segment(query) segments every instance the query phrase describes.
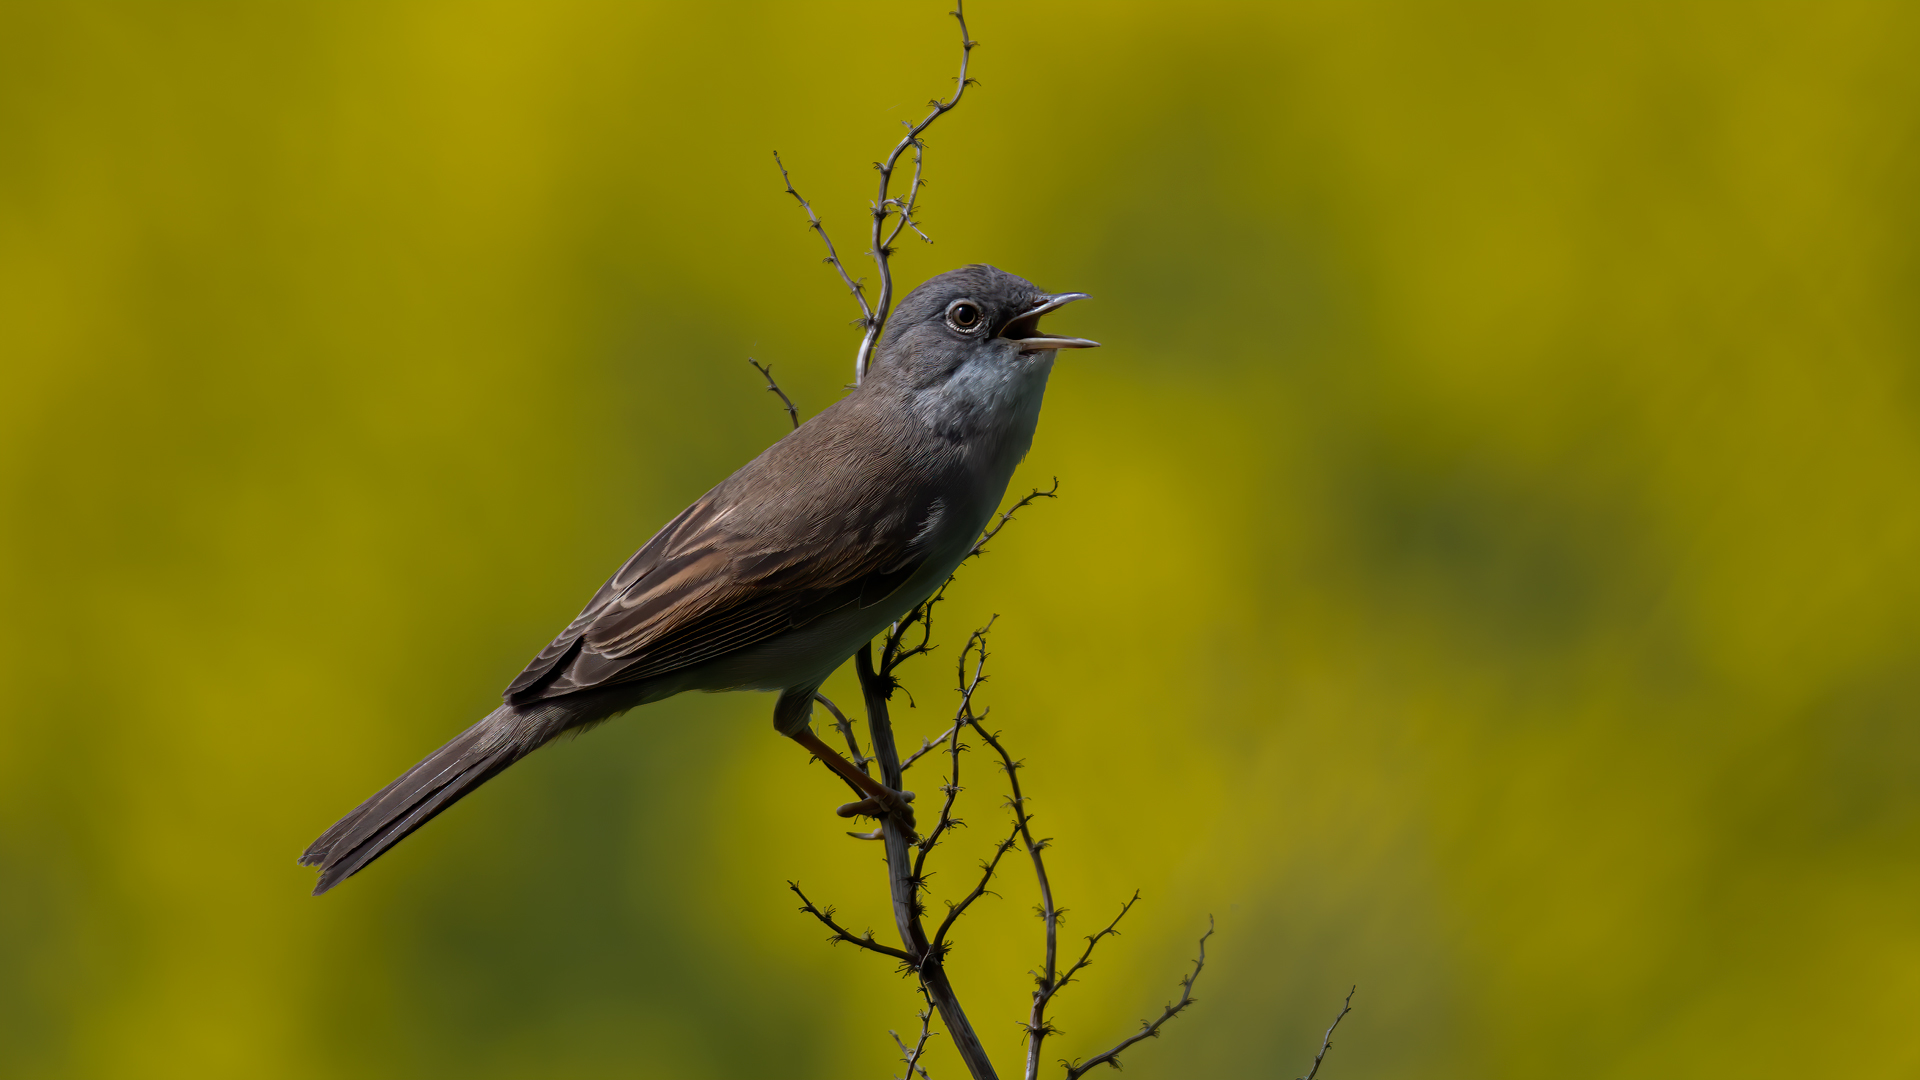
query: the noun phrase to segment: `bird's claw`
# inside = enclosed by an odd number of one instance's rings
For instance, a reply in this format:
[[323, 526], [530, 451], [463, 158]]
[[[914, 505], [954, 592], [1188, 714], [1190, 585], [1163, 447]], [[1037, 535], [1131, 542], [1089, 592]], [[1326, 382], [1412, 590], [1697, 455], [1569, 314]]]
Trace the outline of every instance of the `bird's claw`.
[[[875, 817], [887, 816], [899, 825], [910, 843], [916, 839], [914, 830], [915, 818], [910, 805], [915, 796], [911, 791], [888, 791], [884, 794], [871, 796], [867, 798], [840, 806], [835, 813], [842, 817], [868, 816]], [[880, 839], [882, 830], [877, 829], [871, 834], [848, 833], [852, 836], [863, 839]]]

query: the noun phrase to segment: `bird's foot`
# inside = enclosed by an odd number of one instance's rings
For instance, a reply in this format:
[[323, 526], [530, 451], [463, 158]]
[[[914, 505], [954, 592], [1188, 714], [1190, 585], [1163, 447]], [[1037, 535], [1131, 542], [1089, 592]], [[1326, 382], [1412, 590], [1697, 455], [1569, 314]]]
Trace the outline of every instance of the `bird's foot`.
[[[881, 788], [878, 792], [865, 799], [840, 806], [836, 812], [840, 817], [868, 816], [873, 817], [888, 816], [900, 826], [909, 843], [916, 842], [915, 817], [910, 805], [915, 796], [913, 792]], [[880, 839], [883, 831], [876, 828], [871, 834], [849, 834], [864, 839]]]

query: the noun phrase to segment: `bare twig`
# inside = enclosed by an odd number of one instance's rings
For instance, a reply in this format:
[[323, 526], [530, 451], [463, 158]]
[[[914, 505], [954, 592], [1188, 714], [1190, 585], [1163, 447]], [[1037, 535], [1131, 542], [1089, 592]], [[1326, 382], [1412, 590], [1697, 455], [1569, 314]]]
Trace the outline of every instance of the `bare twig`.
[[926, 1046], [931, 1037], [931, 1019], [934, 1009], [924, 984], [919, 987], [923, 997], [924, 1006], [916, 1015], [920, 1022], [920, 1031], [914, 1047], [909, 1048], [896, 1032], [889, 1029], [889, 1035], [893, 1037], [903, 1056], [903, 1060], [907, 1067], [906, 1076], [900, 1080], [912, 1080], [916, 1072], [922, 1080], [930, 1080], [927, 1071], [920, 1063]]
[[895, 241], [903, 228], [911, 228], [924, 242], [931, 244], [932, 240], [912, 218], [917, 202], [917, 194], [926, 183], [923, 178], [924, 142], [917, 139], [914, 143], [914, 169], [907, 198], [890, 200], [899, 209], [899, 216], [885, 242], [885, 246], [890, 252]]
[[1090, 965], [1092, 954], [1099, 941], [1106, 937], [1118, 935], [1117, 926], [1141, 897], [1137, 889], [1106, 928], [1086, 938], [1087, 946], [1080, 958], [1056, 980], [1051, 979], [1049, 972], [1036, 975], [1037, 987], [1033, 995], [1033, 1004], [1026, 1030], [1028, 1034], [1028, 1076], [1030, 1080], [1038, 1075], [1040, 1048], [1046, 1037], [1059, 1032], [1045, 1016], [1045, 1010], [1057, 994], [1073, 981], [1079, 972]]
[[767, 379], [767, 389], [779, 396], [790, 419], [793, 429], [797, 430], [800, 425], [797, 408], [787, 395], [778, 386], [771, 374], [771, 365], [762, 365], [753, 358], [749, 357], [747, 361]]
[[[935, 593], [894, 624], [883, 644], [880, 667], [881, 676], [891, 679], [893, 671], [908, 660], [932, 651], [931, 637], [932, 613], [957, 575], [957, 569]], [[1035, 488], [994, 519], [963, 559], [961, 565], [984, 553], [984, 546], [1012, 521], [1014, 514], [1041, 498], [1056, 498], [1059, 485], [1057, 476], [1048, 490]], [[920, 629], [919, 641], [910, 646], [904, 644], [907, 631], [916, 626]], [[907, 761], [909, 765], [934, 744], [928, 744]]]
[[881, 954], [908, 964], [913, 963], [905, 952], [879, 943], [873, 939], [871, 931], [863, 936], [854, 935], [836, 922], [833, 918], [834, 909], [830, 907], [823, 911], [812, 903], [794, 881], [788, 881], [789, 888], [804, 902], [801, 910], [812, 915], [831, 930], [834, 935], [830, 940], [834, 942], [845, 941], [867, 950]]
[[[906, 830], [890, 814], [880, 822], [889, 873], [889, 887], [902, 944], [920, 976], [923, 991], [938, 1010], [956, 1050], [974, 1080], [997, 1080], [997, 1075], [981, 1041], [969, 1021], [946, 974], [941, 952], [930, 947], [921, 918], [923, 910], [919, 897], [921, 881], [914, 872]], [[895, 683], [875, 670], [873, 650], [870, 643], [855, 653], [856, 667], [867, 709], [870, 743], [881, 772], [880, 781], [898, 791], [902, 783], [901, 767], [889, 715], [889, 698]]]
[[1182, 1012], [1194, 1002], [1191, 991], [1205, 965], [1205, 944], [1215, 931], [1210, 917], [1209, 929], [1199, 940], [1199, 954], [1192, 972], [1181, 980], [1182, 994], [1178, 1001], [1167, 1005], [1160, 1017], [1152, 1021], [1142, 1021], [1142, 1029], [1122, 1041], [1110, 1049], [1083, 1062], [1061, 1061], [1067, 1080], [1075, 1080], [1102, 1063], [1119, 1067], [1118, 1055], [1143, 1039], [1158, 1037], [1161, 1027]]
[[[914, 877], [925, 882], [924, 866], [938, 839], [948, 828], [961, 823], [953, 817], [952, 810], [961, 788], [959, 784], [960, 766], [959, 754], [968, 748], [960, 742], [960, 732], [973, 716], [972, 703], [974, 694], [985, 680], [984, 669], [987, 658], [985, 635], [997, 618], [995, 614], [986, 626], [973, 632], [960, 655], [957, 673], [961, 702], [958, 707], [955, 723], [944, 737], [947, 741], [951, 763], [950, 777], [943, 789], [946, 798], [935, 827], [921, 843], [914, 867]], [[967, 670], [968, 657], [977, 653], [978, 658], [970, 679]]]
[[[937, 591], [891, 626], [882, 648], [880, 672], [884, 678], [892, 679], [892, 672], [908, 660], [932, 651], [931, 640], [932, 614], [935, 607], [943, 600], [946, 589], [952, 584], [955, 575], [950, 575]], [[920, 629], [920, 640], [911, 646], [904, 645], [907, 632], [916, 626]]]
[[1014, 514], [1040, 498], [1056, 498], [1059, 484], [1056, 476], [1050, 488], [1044, 491], [1036, 488], [1019, 500], [1005, 512], [999, 514], [993, 523], [982, 534], [968, 554], [967, 560], [984, 554], [984, 545], [993, 539], [1012, 519]]
[[1316, 1056], [1308, 1073], [1298, 1080], [1314, 1080], [1323, 1060], [1331, 1046], [1331, 1035], [1351, 1009], [1351, 1000], [1357, 988], [1356, 984], [1351, 988], [1343, 1004], [1343, 1008], [1326, 1031], [1321, 1048]]
[[1116, 917], [1104, 928], [1095, 934], [1086, 938], [1087, 946], [1082, 955], [1059, 979], [1048, 994], [1054, 997], [1067, 985], [1074, 981], [1074, 977], [1082, 970], [1090, 965], [1092, 954], [1099, 941], [1108, 936], [1118, 936], [1117, 926], [1141, 897], [1137, 889], [1129, 900], [1125, 902]]
[[915, 181], [905, 202], [889, 197], [890, 181], [901, 154], [909, 147], [920, 148], [920, 136], [938, 119], [958, 105], [966, 89], [972, 82], [967, 73], [971, 50], [979, 44], [969, 38], [962, 0], [957, 0], [953, 14], [958, 23], [962, 45], [962, 58], [954, 92], [946, 101], [930, 101], [931, 111], [917, 123], [908, 125], [907, 133], [882, 162], [874, 163], [879, 173], [878, 192], [871, 209], [870, 253], [875, 261], [880, 280], [877, 302], [869, 315], [865, 332], [856, 359], [856, 386], [863, 380], [879, 335], [889, 314], [893, 300], [893, 282], [889, 260], [891, 236], [884, 236], [886, 216], [897, 209], [908, 218], [919, 186], [920, 158], [916, 152]]
[[857, 302], [862, 312], [862, 317], [859, 323], [870, 334], [877, 324], [873, 310], [864, 292], [863, 284], [852, 279], [839, 258], [835, 247], [825, 230], [822, 222], [807, 200], [796, 191], [777, 151], [773, 155], [783, 178], [785, 190], [799, 202], [809, 219], [810, 227], [820, 236], [828, 252], [827, 258], [823, 260], [831, 265], [842, 279]]
[[[1046, 1005], [1061, 984], [1057, 980], [1058, 930], [1062, 910], [1056, 907], [1043, 855], [1051, 839], [1034, 837], [1026, 800], [1017, 775], [1023, 763], [1014, 759], [996, 735], [987, 731], [970, 707], [980, 668], [984, 667], [987, 654], [984, 628], [972, 634], [960, 658], [962, 701], [961, 717], [999, 757], [1011, 789], [1007, 804], [1014, 814], [1016, 835], [1023, 841], [1033, 868], [1040, 896], [1038, 911], [1044, 926], [1044, 956], [1042, 968], [1035, 974], [1036, 987], [1032, 996], [1032, 1006], [1026, 1029], [1029, 1034], [1025, 1075], [1031, 1080], [1037, 1076], [1043, 1039], [1054, 1030], [1045, 1018]], [[976, 651], [980, 657], [972, 685], [966, 678], [965, 660], [968, 650]], [[1000, 520], [1000, 527], [1010, 520], [1011, 510]], [[1028, 500], [1042, 494], [1036, 491]]]
[[940, 925], [931, 945], [931, 952], [935, 955], [943, 955], [945, 950], [945, 938], [949, 930], [973, 902], [990, 892], [989, 885], [1003, 856], [1014, 847], [1018, 832], [1017, 826], [1005, 840], [999, 844], [991, 858], [981, 863], [982, 876], [972, 891], [957, 903], [950, 903], [948, 913]]
[[1042, 969], [1034, 974], [1036, 983], [1028, 1025], [1028, 1050], [1025, 1074], [1030, 1080], [1037, 1076], [1043, 1039], [1053, 1030], [1045, 1018], [1045, 1006], [1057, 988], [1058, 929], [1063, 910], [1056, 907], [1042, 854], [1050, 842], [1050, 838], [1035, 839], [1018, 775], [1022, 762], [1014, 760], [999, 739], [981, 726], [977, 718], [969, 718], [969, 723], [987, 744], [999, 755], [1011, 789], [1008, 805], [1014, 813], [1017, 831], [1029, 854], [1040, 896], [1038, 911], [1044, 925], [1044, 957]]
[[921, 748], [915, 751], [902, 761], [902, 772], [908, 770], [916, 762], [938, 747], [946, 743], [950, 735], [954, 734], [963, 724], [957, 723], [937, 737], [930, 739], [923, 737], [923, 744]]
[[926, 879], [925, 863], [941, 838], [950, 828], [963, 826], [964, 822], [953, 816], [953, 809], [962, 788], [960, 784], [960, 754], [968, 748], [960, 742], [961, 727], [957, 723], [949, 732], [947, 737], [951, 771], [948, 779], [941, 789], [945, 798], [933, 828], [919, 841], [912, 874], [924, 889]]

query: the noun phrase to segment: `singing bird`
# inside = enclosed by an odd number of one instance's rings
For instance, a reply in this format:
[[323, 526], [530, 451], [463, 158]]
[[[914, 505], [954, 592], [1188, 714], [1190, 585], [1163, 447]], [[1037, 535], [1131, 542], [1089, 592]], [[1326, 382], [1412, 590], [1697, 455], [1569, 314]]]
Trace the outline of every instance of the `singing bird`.
[[883, 786], [819, 739], [809, 727], [817, 687], [861, 646], [927, 598], [969, 554], [1032, 442], [1056, 350], [1097, 347], [1093, 340], [1042, 335], [1039, 318], [1086, 294], [1048, 294], [1020, 277], [977, 263], [936, 276], [909, 293], [887, 324], [865, 379], [846, 396], [774, 444], [667, 523], [599, 589], [581, 612], [508, 686], [501, 706], [437, 750], [325, 831], [299, 860], [321, 872], [314, 894], [330, 890], [479, 785], [563, 732], [586, 728], [632, 708], [688, 691], [777, 690], [773, 725], [867, 793], [864, 809], [895, 815], [911, 830], [911, 812], [902, 794]]

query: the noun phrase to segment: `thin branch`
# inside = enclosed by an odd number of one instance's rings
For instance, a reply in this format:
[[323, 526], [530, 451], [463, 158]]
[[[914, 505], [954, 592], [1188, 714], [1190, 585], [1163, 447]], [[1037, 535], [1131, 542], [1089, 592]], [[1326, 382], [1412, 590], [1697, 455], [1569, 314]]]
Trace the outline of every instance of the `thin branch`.
[[949, 732], [948, 739], [951, 772], [948, 781], [941, 787], [945, 799], [934, 826], [919, 842], [912, 875], [924, 887], [926, 861], [941, 837], [951, 828], [965, 825], [952, 812], [959, 793], [963, 789], [960, 784], [960, 754], [968, 748], [959, 739], [961, 728], [957, 723]]
[[1079, 972], [1090, 965], [1092, 954], [1099, 941], [1108, 936], [1118, 936], [1117, 926], [1141, 896], [1137, 889], [1113, 920], [1104, 928], [1095, 934], [1087, 937], [1087, 946], [1081, 957], [1056, 981], [1042, 976], [1036, 976], [1037, 987], [1033, 995], [1033, 1004], [1026, 1030], [1028, 1034], [1028, 1078], [1037, 1078], [1041, 1046], [1046, 1036], [1060, 1033], [1045, 1016], [1045, 1010], [1055, 996], [1070, 983]]
[[995, 873], [1002, 857], [1016, 845], [1017, 828], [997, 846], [993, 856], [981, 864], [982, 876], [972, 891], [956, 904], [950, 903], [948, 914], [939, 926], [929, 950], [932, 955], [944, 955], [944, 940], [949, 930], [973, 902], [991, 891], [987, 887]]
[[787, 395], [778, 386], [772, 377], [770, 364], [763, 366], [753, 358], [749, 357], [747, 361], [767, 379], [767, 390], [777, 394], [790, 418], [793, 429], [797, 430], [800, 425], [797, 408]]
[[893, 1037], [903, 1056], [903, 1060], [907, 1067], [907, 1075], [901, 1080], [911, 1080], [916, 1073], [923, 1080], [930, 1080], [927, 1071], [920, 1063], [927, 1043], [932, 1035], [930, 1024], [934, 1009], [931, 998], [923, 982], [919, 987], [925, 1006], [917, 1015], [920, 1022], [920, 1031], [915, 1045], [910, 1049], [895, 1031], [889, 1029], [889, 1035]]
[[870, 930], [865, 936], [856, 936], [833, 920], [834, 908], [829, 908], [823, 911], [814, 905], [794, 881], [788, 881], [788, 887], [804, 902], [801, 910], [812, 915], [830, 929], [834, 935], [830, 940], [835, 942], [846, 941], [864, 949], [884, 955], [911, 966], [913, 960], [904, 952], [874, 941]]
[[[944, 593], [954, 580], [954, 574], [931, 596], [890, 626], [889, 631], [882, 648], [880, 674], [897, 687], [899, 681], [892, 679], [892, 672], [908, 660], [931, 651], [933, 647], [931, 643], [932, 614], [934, 609], [944, 598]], [[904, 646], [905, 634], [916, 625], [920, 628], [920, 640], [910, 647]]]
[[1308, 1073], [1298, 1080], [1314, 1080], [1323, 1060], [1331, 1046], [1331, 1035], [1351, 1009], [1351, 1000], [1358, 987], [1351, 987], [1340, 1012], [1325, 1033], [1322, 1045]]
[[1099, 932], [1086, 938], [1088, 944], [1081, 957], [1072, 965], [1066, 971], [1048, 993], [1049, 997], [1054, 996], [1067, 985], [1071, 983], [1079, 972], [1090, 965], [1091, 956], [1098, 942], [1107, 936], [1118, 936], [1117, 926], [1120, 922], [1141, 897], [1137, 889], [1130, 899], [1124, 903], [1114, 920]]
[[[946, 973], [940, 950], [930, 947], [922, 920], [924, 910], [919, 897], [921, 882], [914, 874], [907, 830], [891, 815], [885, 816], [879, 830], [885, 846], [891, 900], [902, 945], [912, 959], [926, 993], [942, 1017], [947, 1033], [973, 1080], [996, 1080], [997, 1074], [978, 1035], [968, 1019]], [[879, 765], [881, 782], [897, 790], [903, 782], [889, 714], [889, 698], [896, 683], [875, 670], [872, 645], [868, 642], [855, 655], [855, 664], [867, 710], [870, 742]]]
[[954, 93], [945, 101], [930, 101], [931, 111], [916, 124], [908, 125], [907, 133], [882, 162], [874, 164], [879, 173], [878, 192], [871, 209], [870, 253], [878, 270], [880, 281], [877, 301], [868, 318], [866, 329], [856, 359], [856, 386], [863, 380], [880, 333], [889, 314], [893, 300], [893, 282], [889, 260], [888, 238], [883, 237], [886, 217], [901, 203], [889, 196], [890, 181], [901, 154], [909, 147], [919, 147], [921, 135], [938, 119], [958, 105], [966, 89], [972, 82], [967, 73], [971, 50], [979, 44], [969, 38], [964, 15], [963, 0], [956, 0], [953, 16], [957, 19], [962, 45], [962, 55]]
[[1029, 1080], [1037, 1077], [1042, 1043], [1052, 1029], [1045, 1017], [1045, 1006], [1057, 987], [1058, 928], [1063, 911], [1056, 907], [1042, 853], [1050, 843], [1050, 838], [1035, 839], [1018, 776], [1022, 763], [1013, 759], [999, 739], [981, 726], [977, 718], [969, 718], [970, 725], [999, 756], [1011, 790], [1008, 806], [1014, 813], [1017, 831], [1030, 856], [1041, 900], [1038, 911], [1044, 926], [1044, 963], [1035, 977], [1036, 987], [1027, 1028], [1029, 1034], [1026, 1074]]
[[[951, 815], [960, 789], [959, 781], [960, 771], [959, 754], [967, 748], [959, 740], [962, 726], [974, 719], [972, 704], [974, 695], [985, 678], [984, 669], [988, 656], [985, 645], [987, 633], [998, 616], [993, 615], [986, 626], [974, 631], [960, 655], [957, 673], [961, 701], [957, 711], [955, 724], [944, 737], [948, 742], [952, 774], [942, 789], [946, 797], [935, 828], [921, 842], [914, 868], [914, 878], [924, 882], [924, 866], [940, 835], [953, 825], [961, 823]], [[970, 680], [967, 671], [967, 657], [977, 653], [978, 659]]]
[[926, 755], [947, 742], [950, 735], [964, 725], [957, 723], [934, 739], [923, 738], [923, 744], [921, 748], [915, 751], [902, 761], [901, 767], [903, 772], [910, 769], [912, 765]]
[[778, 152], [774, 150], [773, 155], [783, 178], [786, 192], [797, 200], [809, 218], [810, 227], [820, 236], [828, 252], [828, 257], [823, 260], [831, 265], [839, 275], [861, 308], [863, 318], [858, 322], [871, 334], [876, 324], [873, 310], [864, 293], [863, 284], [851, 278], [838, 256], [837, 252], [820, 219], [807, 200], [795, 190]]
[[885, 245], [890, 254], [896, 239], [904, 228], [910, 228], [926, 243], [931, 244], [932, 240], [919, 226], [912, 216], [917, 204], [917, 197], [920, 190], [926, 183], [923, 179], [924, 141], [914, 140], [914, 169], [907, 198], [890, 200], [899, 210], [898, 219], [886, 238]]
[[985, 530], [962, 562], [985, 553], [984, 546], [994, 538], [1012, 519], [1014, 514], [1040, 498], [1057, 498], [1059, 482], [1055, 476], [1051, 487], [1045, 491], [1036, 488], [1019, 500], [1006, 511], [998, 515], [993, 524]]
[[1214, 932], [1213, 921], [1210, 917], [1209, 929], [1199, 940], [1199, 954], [1192, 972], [1181, 980], [1182, 994], [1178, 1002], [1167, 1004], [1160, 1017], [1150, 1022], [1144, 1020], [1142, 1029], [1106, 1051], [1083, 1062], [1062, 1061], [1067, 1080], [1075, 1080], [1100, 1064], [1109, 1064], [1119, 1068], [1118, 1055], [1137, 1043], [1148, 1038], [1157, 1038], [1163, 1025], [1178, 1015], [1194, 1002], [1191, 991], [1205, 964], [1205, 944]]
[[[957, 572], [950, 576], [935, 593], [892, 625], [883, 644], [879, 671], [882, 676], [891, 679], [893, 671], [908, 660], [932, 651], [931, 637], [932, 613], [957, 576]], [[963, 559], [961, 565], [984, 553], [984, 546], [1012, 521], [1016, 513], [1041, 498], [1057, 498], [1059, 483], [1057, 476], [1048, 490], [1035, 488], [994, 519]], [[906, 632], [916, 626], [921, 630], [920, 640], [912, 646], [904, 646]]]

